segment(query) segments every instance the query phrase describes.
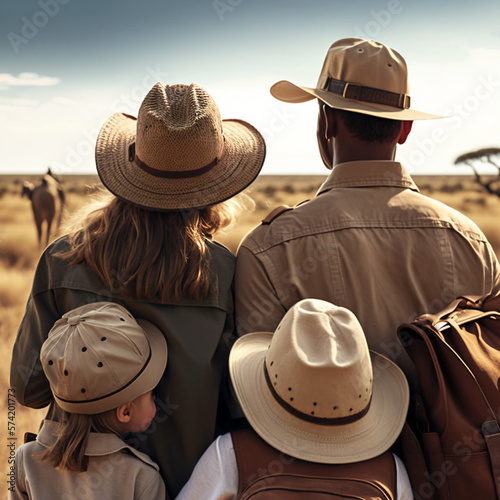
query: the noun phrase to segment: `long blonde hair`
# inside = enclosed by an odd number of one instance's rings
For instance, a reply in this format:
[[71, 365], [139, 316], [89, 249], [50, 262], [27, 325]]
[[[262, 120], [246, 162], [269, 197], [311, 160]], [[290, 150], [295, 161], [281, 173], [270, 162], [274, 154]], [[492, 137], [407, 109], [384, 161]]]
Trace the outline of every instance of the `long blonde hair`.
[[87, 471], [89, 458], [85, 453], [89, 434], [91, 432], [120, 434], [111, 426], [111, 413], [115, 410], [93, 415], [88, 415], [69, 413], [63, 410], [56, 405], [56, 409], [59, 420], [59, 425], [56, 442], [53, 445], [37, 455], [43, 461], [48, 461], [55, 469], [79, 472]]
[[110, 290], [119, 290], [121, 294], [139, 299], [158, 297], [162, 300], [176, 300], [182, 297], [195, 300], [206, 297], [216, 290], [217, 284], [210, 276], [210, 251], [207, 241], [212, 235], [232, 222], [238, 204], [232, 200], [204, 208], [187, 211], [165, 212], [150, 210], [133, 205], [114, 196], [108, 195], [84, 217], [79, 215], [79, 226], [72, 233], [70, 250], [60, 255], [72, 264], [85, 262]]

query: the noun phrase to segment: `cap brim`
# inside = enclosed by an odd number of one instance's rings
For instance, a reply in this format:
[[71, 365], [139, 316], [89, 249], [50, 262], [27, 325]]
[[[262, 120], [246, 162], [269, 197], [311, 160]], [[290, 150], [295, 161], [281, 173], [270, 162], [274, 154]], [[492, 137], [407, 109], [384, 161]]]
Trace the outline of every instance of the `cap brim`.
[[148, 321], [141, 319], [136, 319], [137, 322], [144, 331], [148, 339], [151, 355], [149, 361], [140, 375], [124, 388], [109, 396], [96, 401], [91, 400], [82, 402], [74, 403], [60, 400], [55, 394], [54, 397], [55, 401], [66, 411], [71, 413], [90, 414], [102, 413], [120, 406], [134, 400], [138, 397], [154, 389], [159, 382], [165, 371], [168, 357], [168, 351], [166, 339], [162, 332], [154, 325]]
[[271, 94], [277, 99], [285, 102], [294, 103], [300, 103], [309, 101], [316, 98], [333, 108], [395, 120], [420, 120], [444, 118], [445, 117], [409, 109], [400, 109], [389, 106], [376, 104], [370, 104], [359, 101], [344, 98], [339, 95], [323, 90], [299, 86], [287, 81], [281, 81], [274, 84], [270, 90]]
[[231, 378], [238, 400], [252, 428], [269, 444], [278, 450], [296, 458], [313, 462], [336, 464], [357, 462], [373, 458], [388, 450], [398, 437], [405, 422], [409, 399], [409, 388], [403, 372], [391, 361], [376, 353], [371, 353], [374, 375], [373, 391], [371, 405], [365, 416], [353, 423], [341, 425], [324, 425], [312, 423], [301, 419], [286, 411], [275, 399], [271, 393], [265, 380], [263, 364], [272, 337], [272, 333], [252, 333], [239, 338], [231, 350], [229, 364]]
[[137, 121], [135, 117], [121, 113], [116, 113], [105, 122], [98, 135], [95, 152], [97, 169], [100, 179], [107, 189], [120, 198], [142, 207], [158, 210], [176, 210], [200, 208], [227, 200], [247, 187], [257, 176], [262, 168], [266, 151], [265, 142], [260, 132], [247, 122], [237, 119], [223, 120], [224, 150], [222, 157], [212, 169], [195, 177], [175, 179], [158, 177], [144, 171], [129, 159], [129, 146], [135, 141]]

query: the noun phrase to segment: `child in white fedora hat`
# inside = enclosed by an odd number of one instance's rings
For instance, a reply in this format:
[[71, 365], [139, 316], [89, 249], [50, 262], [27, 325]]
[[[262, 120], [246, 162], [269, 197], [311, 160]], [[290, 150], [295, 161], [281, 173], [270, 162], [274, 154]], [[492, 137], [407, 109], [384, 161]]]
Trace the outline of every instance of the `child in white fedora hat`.
[[20, 404], [40, 408], [53, 402], [52, 394], [37, 357], [51, 327], [64, 313], [85, 303], [109, 300], [123, 304], [135, 317], [150, 318], [166, 337], [169, 347], [169, 366], [156, 391], [160, 415], [153, 429], [136, 439], [138, 449], [148, 454], [159, 466], [170, 496], [174, 498], [188, 479], [196, 463], [228, 418], [221, 394], [228, 378], [227, 365], [234, 327], [233, 279], [236, 258], [230, 250], [215, 240], [214, 236], [234, 219], [236, 205], [230, 198], [246, 188], [257, 176], [263, 164], [266, 149], [263, 137], [251, 124], [239, 119], [223, 119], [215, 101], [205, 89], [195, 83], [169, 85], [159, 81], [147, 93], [136, 116], [117, 112], [105, 121], [96, 140], [96, 170], [108, 192], [100, 204], [91, 204], [75, 216], [75, 223], [69, 233], [51, 244], [42, 255], [34, 277], [33, 287], [13, 350], [10, 382]]
[[86, 305], [70, 311], [55, 323], [42, 347], [41, 362], [57, 404], [59, 421], [45, 420], [35, 441], [24, 444], [17, 450], [15, 490], [10, 492], [11, 499], [136, 499], [161, 500], [166, 498], [165, 485], [159, 473], [159, 467], [146, 455], [127, 445], [121, 438], [124, 433], [145, 431], [150, 425], [156, 413], [153, 390], [163, 375], [167, 362], [167, 343], [162, 333], [150, 322], [134, 318], [125, 308], [115, 303], [101, 302]]
[[190, 480], [178, 496], [178, 500], [253, 498], [259, 492], [273, 490], [273, 498], [307, 498], [315, 492], [342, 494], [349, 498], [413, 499], [408, 477], [402, 461], [387, 451], [396, 440], [405, 422], [409, 397], [409, 388], [403, 372], [390, 360], [369, 350], [361, 327], [353, 312], [318, 299], [306, 299], [297, 303], [287, 312], [274, 333], [252, 333], [239, 338], [230, 353], [230, 374], [238, 400], [253, 430], [236, 431], [219, 437], [209, 448], [196, 467]]

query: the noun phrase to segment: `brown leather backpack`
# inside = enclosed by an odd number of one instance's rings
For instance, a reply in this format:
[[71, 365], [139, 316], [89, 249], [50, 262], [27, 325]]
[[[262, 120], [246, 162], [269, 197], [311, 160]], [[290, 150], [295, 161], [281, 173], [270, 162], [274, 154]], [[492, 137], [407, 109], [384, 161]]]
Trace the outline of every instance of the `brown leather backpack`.
[[300, 460], [281, 453], [266, 443], [250, 428], [231, 433], [235, 453], [238, 466], [239, 480], [238, 500], [276, 500], [280, 499], [335, 500], [363, 499], [378, 500], [393, 500], [397, 499], [396, 486], [396, 468], [394, 459], [391, 453], [387, 452], [373, 459], [353, 464], [334, 465], [313, 463]]
[[401, 437], [406, 466], [409, 473], [416, 500], [432, 498], [443, 500], [491, 500], [500, 499], [500, 311], [500, 296], [460, 297], [441, 312], [433, 315], [423, 315], [411, 324], [403, 324], [398, 329], [398, 334], [404, 346], [416, 365], [420, 394], [415, 397], [415, 404], [410, 410], [407, 423]]

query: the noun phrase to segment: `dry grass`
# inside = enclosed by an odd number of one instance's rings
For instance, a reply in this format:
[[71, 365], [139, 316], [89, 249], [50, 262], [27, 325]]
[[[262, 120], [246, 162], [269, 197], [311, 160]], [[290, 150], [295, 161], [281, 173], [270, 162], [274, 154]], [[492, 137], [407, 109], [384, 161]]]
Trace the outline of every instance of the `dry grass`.
[[[19, 196], [21, 183], [13, 177], [0, 178], [0, 337], [3, 341], [0, 354], [5, 361], [1, 368], [3, 397], [0, 404], [0, 414], [7, 417], [7, 394], [10, 357], [18, 326], [22, 318], [36, 264], [40, 254], [37, 247], [35, 231], [29, 202]], [[260, 177], [246, 192], [254, 201], [254, 209], [250, 210], [248, 204], [234, 226], [219, 236], [219, 240], [235, 252], [240, 241], [247, 232], [260, 223], [261, 219], [275, 207], [282, 204], [292, 205], [313, 197], [324, 177]], [[464, 212], [480, 226], [490, 240], [498, 256], [500, 253], [500, 231], [498, 225], [500, 218], [500, 199], [483, 193], [469, 180], [459, 178], [427, 178], [416, 179], [423, 192]], [[90, 193], [95, 191], [96, 178], [90, 176], [64, 179], [67, 193], [68, 211], [72, 212], [88, 201]], [[32, 410], [16, 405], [16, 435], [20, 444], [25, 431], [36, 432], [45, 410]], [[2, 445], [0, 453], [0, 465], [7, 467], [7, 447]], [[4, 432], [7, 437], [7, 418], [4, 419]]]

